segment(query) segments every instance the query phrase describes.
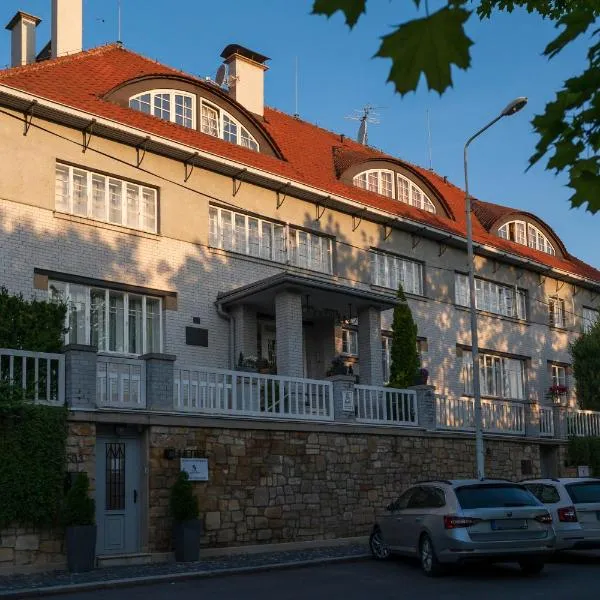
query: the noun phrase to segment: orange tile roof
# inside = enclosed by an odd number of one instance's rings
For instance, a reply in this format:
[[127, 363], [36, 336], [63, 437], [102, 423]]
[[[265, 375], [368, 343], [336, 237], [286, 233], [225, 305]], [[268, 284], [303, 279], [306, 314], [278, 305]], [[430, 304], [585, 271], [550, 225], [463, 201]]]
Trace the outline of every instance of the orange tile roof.
[[[264, 121], [260, 122], [241, 108], [244, 113], [265, 130], [283, 158], [259, 153], [200, 132], [165, 121], [103, 99], [108, 92], [130, 80], [151, 75], [185, 78], [205, 87], [209, 85], [212, 92], [221, 93], [216, 86], [128, 50], [117, 44], [111, 44], [76, 54], [0, 71], [0, 84], [26, 92], [105, 118], [226, 158], [323, 190], [399, 216], [436, 227], [449, 233], [465, 236], [466, 227], [464, 192], [435, 173], [404, 161], [400, 163], [425, 180], [439, 196], [452, 218], [423, 211], [411, 206], [350, 185], [338, 180], [339, 170], [347, 162], [359, 160], [389, 160], [398, 163], [398, 159], [271, 108], [265, 107]], [[489, 219], [501, 209], [514, 210], [478, 201], [478, 215], [488, 214], [488, 218], [473, 219], [473, 238], [476, 243], [486, 244], [555, 268], [600, 282], [600, 271], [567, 253], [564, 257], [552, 256], [498, 237], [488, 232]], [[334, 156], [338, 152], [337, 164]]]

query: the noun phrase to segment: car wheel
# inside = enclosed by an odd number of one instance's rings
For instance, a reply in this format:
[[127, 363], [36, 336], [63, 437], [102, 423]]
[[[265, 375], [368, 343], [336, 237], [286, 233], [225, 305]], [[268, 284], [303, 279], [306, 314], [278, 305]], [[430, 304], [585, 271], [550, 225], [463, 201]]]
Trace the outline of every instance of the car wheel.
[[543, 560], [539, 559], [524, 559], [519, 561], [519, 565], [523, 573], [527, 575], [539, 575], [544, 568], [545, 564]]
[[384, 560], [389, 558], [391, 554], [389, 546], [384, 542], [382, 534], [380, 528], [376, 526], [370, 536], [369, 543], [370, 550], [372, 554], [376, 559], [380, 560]]
[[423, 534], [420, 541], [419, 548], [419, 556], [422, 569], [425, 575], [432, 577], [436, 577], [442, 574], [443, 570], [442, 566], [439, 562], [431, 539], [428, 534]]

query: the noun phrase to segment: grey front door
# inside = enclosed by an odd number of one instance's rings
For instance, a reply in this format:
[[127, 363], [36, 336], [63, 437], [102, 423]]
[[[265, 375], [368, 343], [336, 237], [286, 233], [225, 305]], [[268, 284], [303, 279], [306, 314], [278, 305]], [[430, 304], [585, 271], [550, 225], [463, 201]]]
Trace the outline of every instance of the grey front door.
[[140, 549], [140, 444], [138, 438], [98, 437], [96, 444], [96, 509], [97, 531], [97, 555], [137, 553]]

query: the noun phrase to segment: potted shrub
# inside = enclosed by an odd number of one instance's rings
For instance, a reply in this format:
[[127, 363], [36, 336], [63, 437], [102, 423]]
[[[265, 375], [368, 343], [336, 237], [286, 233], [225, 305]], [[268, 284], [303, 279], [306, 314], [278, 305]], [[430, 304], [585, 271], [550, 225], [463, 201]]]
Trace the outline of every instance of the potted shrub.
[[66, 539], [67, 561], [68, 567], [71, 572], [81, 572], [93, 570], [95, 564], [96, 542], [95, 507], [95, 502], [89, 495], [89, 480], [86, 472], [80, 472], [76, 476], [72, 486], [67, 492], [63, 509], [63, 521], [66, 528]]
[[200, 540], [202, 532], [201, 523], [198, 518], [199, 510], [197, 498], [193, 495], [193, 485], [185, 471], [181, 471], [171, 490], [170, 503], [171, 515], [173, 519], [173, 531], [175, 550], [175, 558], [177, 562], [191, 562], [199, 560]]

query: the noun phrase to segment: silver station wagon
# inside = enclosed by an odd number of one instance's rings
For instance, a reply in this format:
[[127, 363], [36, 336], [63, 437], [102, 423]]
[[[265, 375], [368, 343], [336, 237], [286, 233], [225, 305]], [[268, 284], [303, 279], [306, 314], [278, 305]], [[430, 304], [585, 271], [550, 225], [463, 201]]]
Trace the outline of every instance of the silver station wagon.
[[425, 575], [434, 576], [441, 574], [444, 566], [474, 560], [484, 560], [492, 562], [517, 562], [525, 573], [536, 574], [542, 570], [546, 559], [554, 551], [555, 537], [551, 514], [533, 494], [521, 485], [502, 480], [441, 480], [422, 482], [413, 486], [389, 506], [374, 526], [370, 539], [371, 552], [378, 559], [388, 558], [392, 553], [418, 557]]
[[573, 549], [577, 550], [600, 549], [600, 478], [562, 478], [558, 479], [545, 479], [529, 480], [520, 482], [541, 501], [552, 514], [557, 538], [556, 546], [557, 550], [566, 550]]

